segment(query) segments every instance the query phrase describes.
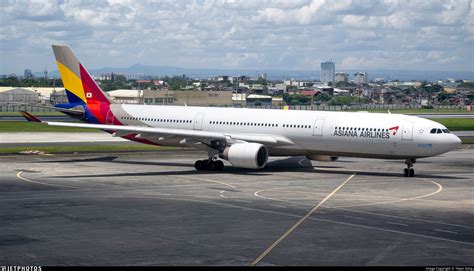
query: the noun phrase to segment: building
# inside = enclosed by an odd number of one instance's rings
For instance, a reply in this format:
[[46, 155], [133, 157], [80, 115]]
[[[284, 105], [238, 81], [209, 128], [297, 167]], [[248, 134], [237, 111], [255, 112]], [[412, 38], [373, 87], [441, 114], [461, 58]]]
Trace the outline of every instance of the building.
[[66, 92], [64, 89], [65, 88], [60, 88], [57, 90], [53, 90], [49, 95], [49, 102], [54, 105], [57, 104], [69, 103]]
[[115, 90], [107, 92], [107, 93], [112, 100], [114, 100], [119, 103], [130, 104], [142, 104], [143, 90], [122, 89], [117, 89], [119, 90]]
[[316, 95], [321, 92], [318, 90], [299, 90], [299, 94], [304, 96], [308, 96], [311, 97]]
[[[177, 105], [202, 106], [232, 106], [232, 91], [174, 91], [174, 104]], [[159, 91], [162, 92], [167, 92], [165, 91]]]
[[138, 80], [144, 78], [144, 74], [140, 73], [136, 74], [126, 74], [124, 75], [127, 80]]
[[382, 84], [386, 82], [384, 78], [382, 77], [378, 77], [380, 78], [376, 78], [372, 81], [375, 83], [377, 83]]
[[246, 96], [248, 96], [244, 93], [233, 93], [232, 96], [232, 102], [234, 107], [245, 107], [246, 105]]
[[326, 62], [322, 62], [321, 65], [321, 82], [325, 83], [334, 82], [335, 67], [335, 63], [330, 61]]
[[349, 77], [348, 73], [342, 72], [337, 72], [336, 74], [335, 72], [334, 82], [347, 82], [349, 81]]
[[219, 76], [215, 78], [215, 81], [222, 82], [230, 82], [229, 76], [225, 75], [221, 76]]
[[30, 69], [25, 69], [24, 72], [24, 78], [31, 78], [33, 77], [32, 72]]
[[[23, 87], [20, 89], [28, 90], [34, 92], [38, 96], [41, 101], [51, 101], [51, 96], [54, 94], [59, 95], [59, 94], [55, 92], [64, 92], [64, 88], [62, 87]], [[10, 90], [15, 89], [15, 87], [7, 86], [2, 86], [4, 87], [0, 87], [0, 93], [3, 93]], [[64, 101], [63, 97], [60, 100], [57, 96], [57, 100]]]
[[257, 94], [268, 94], [268, 89], [267, 85], [257, 84], [252, 84], [250, 88], [252, 93]]
[[14, 88], [9, 90], [1, 92], [0, 95], [0, 103], [18, 102], [23, 103], [36, 103], [40, 101], [40, 95], [34, 91], [28, 89], [20, 88]]
[[246, 97], [246, 105], [249, 106], [271, 106], [272, 104], [272, 96], [266, 95], [251, 94]]
[[286, 85], [281, 83], [278, 83], [273, 86], [269, 86], [268, 89], [268, 94], [273, 95], [283, 95], [281, 94], [286, 93]]
[[357, 84], [368, 84], [368, 76], [366, 72], [356, 72], [354, 75], [354, 83]]
[[118, 90], [110, 91], [106, 93], [114, 100], [120, 103], [133, 104], [143, 104], [141, 103], [157, 105], [178, 105], [201, 106], [232, 106], [232, 91], [183, 91], [161, 90], [139, 90], [122, 89]]

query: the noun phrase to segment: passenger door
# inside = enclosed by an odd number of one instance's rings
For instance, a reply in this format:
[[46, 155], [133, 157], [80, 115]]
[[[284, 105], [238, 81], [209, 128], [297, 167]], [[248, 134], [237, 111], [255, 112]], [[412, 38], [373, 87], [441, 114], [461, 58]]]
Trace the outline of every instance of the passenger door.
[[204, 114], [205, 113], [198, 113], [195, 118], [194, 123], [193, 129], [196, 130], [202, 130], [202, 125]]
[[406, 121], [405, 123], [404, 121], [402, 132], [402, 140], [412, 141], [413, 139], [413, 128], [414, 124], [415, 123]]
[[323, 119], [316, 119], [314, 123], [313, 130], [313, 136], [322, 136], [323, 134], [324, 122], [326, 121]]

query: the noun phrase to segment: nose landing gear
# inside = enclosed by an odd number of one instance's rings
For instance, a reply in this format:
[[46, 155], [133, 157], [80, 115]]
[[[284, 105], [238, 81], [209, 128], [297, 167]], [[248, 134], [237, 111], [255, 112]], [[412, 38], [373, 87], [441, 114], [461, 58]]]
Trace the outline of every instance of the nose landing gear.
[[405, 162], [406, 166], [407, 164], [407, 168], [404, 169], [404, 177], [414, 177], [415, 174], [414, 171], [413, 165], [416, 161], [416, 159], [412, 158], [410, 159], [406, 159]]

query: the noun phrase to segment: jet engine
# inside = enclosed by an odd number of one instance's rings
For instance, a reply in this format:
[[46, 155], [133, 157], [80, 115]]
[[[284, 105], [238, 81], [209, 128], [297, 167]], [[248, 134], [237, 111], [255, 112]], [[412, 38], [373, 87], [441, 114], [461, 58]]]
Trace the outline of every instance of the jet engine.
[[317, 161], [332, 162], [338, 160], [339, 157], [323, 155], [306, 155], [306, 158], [310, 160]]
[[238, 143], [225, 148], [223, 152], [220, 157], [229, 161], [233, 166], [237, 167], [255, 169], [260, 169], [266, 166], [268, 159], [268, 151], [265, 145], [254, 143]]

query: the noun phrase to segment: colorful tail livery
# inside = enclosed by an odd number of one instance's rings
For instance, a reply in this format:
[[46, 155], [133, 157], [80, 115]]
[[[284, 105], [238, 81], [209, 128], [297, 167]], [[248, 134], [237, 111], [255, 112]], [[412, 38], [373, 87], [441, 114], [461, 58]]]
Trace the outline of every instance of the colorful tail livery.
[[110, 109], [110, 105], [112, 102], [91, 77], [83, 65], [79, 61], [68, 46], [58, 45], [53, 45], [52, 47], [69, 102], [71, 106], [75, 106], [79, 105], [84, 107], [86, 114], [86, 120], [93, 123], [106, 123], [106, 117]]

